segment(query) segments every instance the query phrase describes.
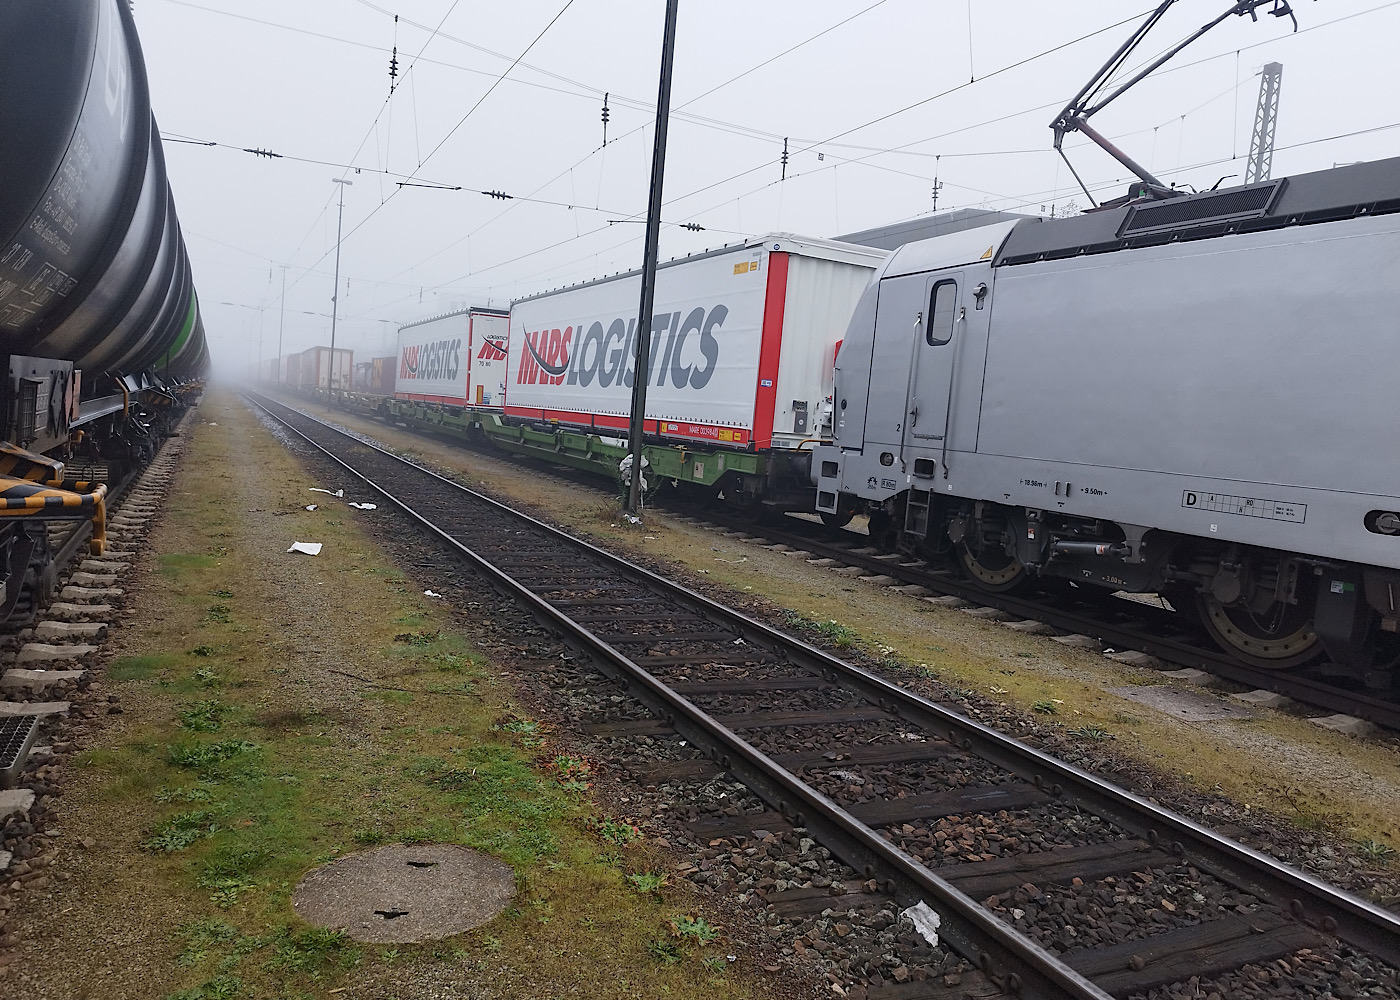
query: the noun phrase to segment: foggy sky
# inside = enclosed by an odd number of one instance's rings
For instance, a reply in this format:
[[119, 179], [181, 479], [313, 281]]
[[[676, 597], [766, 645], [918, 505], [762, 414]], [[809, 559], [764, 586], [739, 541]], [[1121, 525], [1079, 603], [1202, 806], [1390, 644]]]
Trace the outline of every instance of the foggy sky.
[[[402, 323], [470, 304], [507, 305], [512, 298], [640, 265], [643, 228], [645, 210], [664, 3], [659, 0], [574, 0], [513, 70], [500, 77], [562, 9], [565, 0], [374, 0], [137, 0], [135, 9], [161, 132], [223, 146], [166, 141], [168, 167], [215, 361], [241, 365], [276, 355], [279, 324], [285, 323], [283, 354], [329, 341], [336, 227], [335, 176], [353, 182], [346, 190], [337, 342], [364, 358], [391, 351], [393, 331]], [[1052, 149], [1049, 122], [1151, 7], [1104, 0], [767, 0], [681, 0], [661, 245], [663, 259], [775, 231], [826, 237], [928, 214], [935, 175], [943, 183], [937, 208], [985, 207], [1036, 213], [1088, 201]], [[1316, 140], [1400, 123], [1389, 65], [1400, 30], [1400, 1], [1294, 0], [1301, 29], [1295, 36], [1287, 18], [1232, 18], [1094, 119], [1095, 126], [1165, 181], [1203, 188], [1245, 168], [1262, 64], [1284, 63], [1274, 177], [1400, 153], [1400, 127], [1320, 143]], [[1228, 0], [1181, 0], [1139, 52], [1138, 65], [1227, 8]], [[1066, 142], [1072, 161], [1099, 198], [1124, 193], [1128, 174], [1077, 135]], [[609, 92], [608, 145], [602, 147], [603, 92]], [[389, 53], [397, 46], [398, 78], [390, 97]], [[783, 137], [790, 149], [786, 181], [780, 181]], [[505, 202], [477, 193], [494, 189], [517, 197]], [[396, 186], [400, 180], [462, 189]]]

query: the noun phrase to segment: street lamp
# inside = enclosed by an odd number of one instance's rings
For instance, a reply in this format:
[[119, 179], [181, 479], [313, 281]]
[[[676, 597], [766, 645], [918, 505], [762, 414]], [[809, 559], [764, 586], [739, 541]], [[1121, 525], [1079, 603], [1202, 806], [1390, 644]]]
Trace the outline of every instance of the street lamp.
[[335, 373], [337, 368], [335, 354], [336, 325], [338, 309], [339, 273], [345, 187], [354, 185], [351, 181], [339, 178], [333, 178], [333, 182], [340, 186], [335, 267], [335, 274], [332, 300], [333, 304], [329, 368], [328, 373], [328, 391], [334, 396]]

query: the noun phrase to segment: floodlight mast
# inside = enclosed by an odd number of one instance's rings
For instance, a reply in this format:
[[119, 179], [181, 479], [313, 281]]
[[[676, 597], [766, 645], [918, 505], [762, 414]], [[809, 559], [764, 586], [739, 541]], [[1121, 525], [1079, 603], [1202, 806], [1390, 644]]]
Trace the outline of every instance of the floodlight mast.
[[1054, 147], [1060, 154], [1092, 204], [1097, 207], [1097, 203], [1062, 149], [1064, 135], [1077, 131], [1082, 133], [1140, 179], [1144, 186], [1144, 194], [1154, 198], [1170, 198], [1180, 193], [1163, 183], [1088, 124], [1088, 119], [1173, 58], [1185, 48], [1231, 16], [1248, 16], [1257, 22], [1259, 7], [1271, 6], [1270, 14], [1275, 17], [1290, 17], [1295, 33], [1298, 28], [1297, 20], [1288, 0], [1240, 0], [1223, 13], [1165, 52], [1105, 96], [1101, 96], [1114, 76], [1177, 0], [1163, 0], [1069, 103], [1051, 124], [1055, 134]]

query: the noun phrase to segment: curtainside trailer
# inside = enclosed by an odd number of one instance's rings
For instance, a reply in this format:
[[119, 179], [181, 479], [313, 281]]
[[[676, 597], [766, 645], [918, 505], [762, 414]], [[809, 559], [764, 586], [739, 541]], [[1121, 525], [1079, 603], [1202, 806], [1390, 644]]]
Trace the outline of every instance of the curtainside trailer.
[[391, 392], [401, 400], [461, 407], [501, 408], [504, 392], [508, 312], [497, 309], [470, 307], [400, 327], [397, 374]]
[[[657, 274], [645, 426], [647, 435], [735, 448], [794, 450], [831, 433], [831, 376], [836, 346], [859, 295], [886, 254], [877, 250], [829, 241], [776, 235], [660, 265]], [[628, 428], [632, 389], [640, 272], [632, 272], [516, 301], [511, 308], [510, 370], [505, 411], [508, 416], [614, 431]]]
[[[832, 363], [853, 308], [887, 251], [852, 244], [778, 234], [668, 262], [658, 268], [644, 452], [647, 482], [744, 504], [759, 502], [788, 509], [809, 509], [813, 502], [809, 448], [832, 436]], [[616, 478], [626, 453], [640, 274], [630, 272], [517, 300], [508, 314], [493, 310], [466, 310], [403, 327], [395, 399], [362, 392], [340, 397], [340, 405], [427, 431], [491, 444], [507, 451]]]

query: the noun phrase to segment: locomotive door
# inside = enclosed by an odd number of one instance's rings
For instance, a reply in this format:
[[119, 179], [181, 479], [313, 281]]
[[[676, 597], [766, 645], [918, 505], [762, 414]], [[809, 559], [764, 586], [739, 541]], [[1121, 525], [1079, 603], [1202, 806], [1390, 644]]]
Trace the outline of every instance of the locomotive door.
[[969, 310], [964, 300], [965, 272], [940, 272], [927, 278], [921, 310], [922, 322], [916, 323], [907, 410], [908, 428], [915, 441], [942, 441], [948, 431], [954, 369], [960, 341], [965, 338], [967, 324], [986, 315], [979, 310]]

